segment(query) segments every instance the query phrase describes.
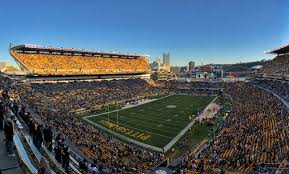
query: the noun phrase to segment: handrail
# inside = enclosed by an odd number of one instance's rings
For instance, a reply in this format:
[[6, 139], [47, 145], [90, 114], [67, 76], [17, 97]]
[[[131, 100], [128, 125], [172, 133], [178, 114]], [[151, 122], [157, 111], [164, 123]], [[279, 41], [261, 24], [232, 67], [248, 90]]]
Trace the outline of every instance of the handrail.
[[[43, 157], [44, 157], [35, 146], [32, 142], [32, 141], [29, 135], [24, 133], [25, 132], [21, 131], [22, 134], [25, 140], [28, 144], [33, 153], [39, 163], [41, 159]], [[78, 165], [79, 167], [79, 163], [71, 156], [70, 157], [70, 161], [71, 161], [77, 166], [75, 166], [71, 163], [69, 163], [70, 168], [76, 173], [78, 174], [82, 174], [77, 168]], [[17, 122], [17, 127], [21, 127], [21, 129], [23, 129], [23, 127], [20, 121], [17, 118], [16, 124]], [[48, 149], [44, 146], [41, 147], [43, 148], [47, 155], [48, 152], [50, 153], [52, 153], [48, 151]], [[52, 170], [51, 170], [52, 174], [57, 174]], [[20, 116], [21, 121], [23, 121], [21, 117]], [[53, 154], [51, 154], [52, 156], [53, 157]], [[51, 156], [48, 155], [50, 158]], [[47, 150], [47, 152], [46, 152], [45, 150]], [[51, 159], [53, 160], [55, 158]], [[62, 167], [61, 164], [60, 166]]]
[[[76, 165], [77, 166], [79, 166], [79, 163], [71, 156], [69, 156], [70, 159], [69, 166], [74, 172], [78, 174], [82, 174], [82, 172], [81, 172], [77, 169]], [[45, 152], [50, 158], [50, 159], [55, 161], [57, 163], [62, 167], [58, 162], [59, 161], [56, 161], [53, 154], [47, 149], [45, 145], [42, 145], [42, 147]], [[73, 162], [76, 166], [74, 166], [71, 162]]]
[[76, 167], [71, 163], [73, 163], [77, 166], [79, 167], [79, 162], [78, 162], [71, 156], [70, 155], [70, 160], [71, 162], [69, 164], [70, 168], [75, 172], [79, 174], [83, 173], [79, 171], [77, 167]]
[[25, 141], [26, 141], [29, 146], [29, 147], [33, 153], [33, 154], [36, 158], [38, 162], [40, 162], [42, 157], [41, 153], [39, 151], [35, 146], [31, 140], [29, 136], [28, 138], [27, 135], [26, 135], [22, 132], [21, 132], [23, 136]]
[[82, 174], [83, 173], [79, 171], [73, 164], [69, 163], [70, 168], [76, 173], [78, 174]]
[[[24, 138], [28, 144], [34, 155], [39, 163], [40, 163], [40, 162], [43, 157], [43, 156], [35, 146], [32, 142], [31, 138], [27, 135], [26, 135], [22, 132], [20, 133], [22, 133]], [[50, 169], [52, 174], [57, 174], [51, 169]]]
[[29, 170], [29, 172], [33, 174], [37, 174], [38, 172], [38, 171], [31, 162], [23, 146], [19, 137], [19, 133], [17, 132], [13, 137], [13, 138], [15, 145], [16, 148], [19, 156], [21, 160]]
[[56, 160], [53, 154], [47, 149], [45, 145], [42, 144], [42, 148], [46, 154], [49, 158], [51, 162], [53, 162], [54, 165], [58, 168], [60, 172], [65, 174], [66, 173], [65, 170], [59, 162], [57, 161]]

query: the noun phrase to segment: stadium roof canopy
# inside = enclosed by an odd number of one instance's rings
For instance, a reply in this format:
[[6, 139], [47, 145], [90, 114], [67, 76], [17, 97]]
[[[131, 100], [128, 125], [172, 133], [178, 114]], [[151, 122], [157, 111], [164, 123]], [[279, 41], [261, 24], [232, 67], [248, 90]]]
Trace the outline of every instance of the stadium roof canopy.
[[32, 51], [39, 52], [57, 52], [61, 53], [80, 54], [87, 54], [104, 56], [113, 57], [122, 57], [135, 58], [148, 57], [148, 55], [140, 54], [130, 54], [126, 53], [108, 52], [98, 51], [82, 49], [68, 48], [64, 48], [48, 47], [36, 45], [26, 44], [22, 45], [18, 45], [11, 48], [9, 48], [13, 51], [15, 51], [34, 52]]
[[265, 51], [266, 54], [285, 54], [289, 53], [289, 44], [282, 46], [278, 48], [271, 50]]

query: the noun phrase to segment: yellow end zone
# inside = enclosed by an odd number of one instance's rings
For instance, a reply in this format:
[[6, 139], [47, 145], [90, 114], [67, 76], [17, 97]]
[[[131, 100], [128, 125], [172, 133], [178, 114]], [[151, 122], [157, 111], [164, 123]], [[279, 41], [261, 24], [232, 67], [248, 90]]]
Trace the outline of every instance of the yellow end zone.
[[104, 126], [110, 129], [118, 132], [123, 133], [129, 136], [130, 137], [144, 141], [145, 141], [151, 137], [152, 136], [138, 131], [132, 130], [128, 128], [121, 126], [118, 125], [106, 120], [101, 120], [97, 122]]

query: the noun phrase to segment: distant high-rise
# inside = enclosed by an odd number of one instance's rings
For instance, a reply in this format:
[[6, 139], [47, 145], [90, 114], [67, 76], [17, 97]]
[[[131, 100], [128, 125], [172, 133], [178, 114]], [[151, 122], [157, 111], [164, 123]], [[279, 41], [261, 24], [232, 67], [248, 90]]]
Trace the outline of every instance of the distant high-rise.
[[163, 56], [163, 64], [166, 65], [170, 65], [170, 53], [164, 53]]
[[195, 62], [194, 61], [190, 61], [189, 64], [189, 68], [190, 70], [194, 68], [195, 66]]

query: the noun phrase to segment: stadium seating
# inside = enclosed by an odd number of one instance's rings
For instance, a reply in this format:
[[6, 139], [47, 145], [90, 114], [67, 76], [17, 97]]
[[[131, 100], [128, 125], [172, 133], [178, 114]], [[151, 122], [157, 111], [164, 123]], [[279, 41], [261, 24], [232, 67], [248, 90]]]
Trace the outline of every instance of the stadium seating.
[[263, 73], [267, 75], [284, 76], [285, 76], [289, 77], [289, 54], [284, 54], [286, 55], [280, 55], [274, 58], [270, 63], [266, 65], [261, 69], [261, 73]]
[[[72, 107], [77, 108], [90, 108], [94, 105], [102, 105], [104, 101], [106, 103], [117, 101], [126, 101], [138, 95], [143, 96], [148, 96], [168, 91], [164, 89], [154, 88], [148, 85], [146, 81], [142, 79], [126, 79], [128, 80], [92, 82], [81, 82], [49, 84], [40, 84], [29, 86], [32, 87], [35, 94], [21, 98], [26, 101], [25, 104], [34, 104], [35, 113], [39, 114], [45, 122], [58, 130], [68, 141], [73, 143], [78, 150], [91, 159], [98, 159], [98, 163], [108, 170], [113, 170], [110, 168], [113, 164], [117, 170], [124, 170], [124, 173], [134, 173], [142, 171], [147, 171], [161, 162], [165, 158], [157, 153], [153, 153], [134, 146], [123, 143], [97, 130], [81, 121], [76, 117], [71, 117]], [[25, 93], [32, 90], [32, 89], [17, 88], [15, 94]], [[28, 128], [30, 126], [28, 117], [23, 117], [27, 122]], [[48, 160], [50, 156], [44, 155]], [[73, 166], [69, 168], [73, 169]], [[55, 112], [51, 110], [56, 110]]]
[[20, 53], [11, 51], [11, 55], [25, 67], [26, 67], [29, 72], [34, 75], [81, 75], [116, 74], [140, 74], [147, 73], [149, 70], [148, 62], [143, 58], [108, 58], [100, 57], [76, 56], [66, 55], [46, 54], [42, 54]]
[[[158, 164], [164, 159], [162, 155], [157, 153], [149, 152], [141, 148], [121, 142], [78, 119], [74, 114], [70, 114], [73, 109], [90, 108], [96, 105], [101, 105], [108, 104], [115, 101], [127, 101], [138, 96], [148, 96], [164, 92], [168, 93], [177, 89], [182, 88], [222, 87], [233, 99], [232, 109], [230, 113], [222, 124], [220, 131], [201, 153], [197, 153], [190, 151], [191, 156], [186, 161], [183, 169], [184, 173], [198, 173], [198, 169], [193, 167], [195, 163], [199, 164], [201, 159], [204, 163], [204, 171], [212, 174], [221, 169], [228, 174], [235, 172], [248, 173], [253, 173], [260, 164], [272, 164], [276, 166], [275, 168], [283, 168], [285, 162], [288, 158], [289, 148], [287, 134], [289, 130], [288, 126], [289, 122], [288, 113], [285, 108], [279, 100], [270, 94], [257, 88], [250, 83], [241, 82], [228, 84], [160, 82], [156, 82], [155, 86], [148, 85], [144, 80], [136, 79], [114, 81], [60, 83], [52, 84], [31, 84], [26, 89], [24, 84], [20, 84], [12, 91], [27, 104], [27, 108], [32, 105], [34, 112], [41, 116], [40, 118], [52, 127], [57, 129], [68, 141], [73, 143], [82, 153], [92, 159], [97, 159], [98, 164], [108, 168], [112, 166], [115, 169], [121, 169], [128, 173], [134, 173], [147, 172]], [[283, 87], [284, 83], [270, 83], [276, 93], [281, 92], [281, 96], [288, 96], [287, 86]], [[201, 154], [196, 159], [195, 154]], [[269, 86], [267, 82], [262, 85]], [[281, 87], [276, 88], [276, 84]]]
[[[198, 166], [198, 161], [202, 160], [204, 164], [204, 171], [208, 171], [216, 169], [224, 169], [224, 171], [228, 171], [246, 173], [254, 173], [260, 164], [272, 165], [278, 168], [278, 166], [282, 166], [283, 161], [288, 159], [289, 148], [287, 134], [289, 130], [288, 126], [288, 113], [286, 107], [276, 98], [266, 92], [248, 84], [242, 83], [238, 83], [240, 84], [228, 85], [225, 90], [233, 97], [233, 109], [229, 116], [226, 119], [220, 132], [198, 157], [194, 157], [185, 164], [186, 168], [184, 173], [192, 173], [196, 172], [197, 168], [191, 166]], [[216, 173], [212, 171], [208, 173]]]
[[267, 89], [275, 93], [288, 102], [289, 102], [289, 83], [285, 81], [275, 80], [265, 79], [261, 79], [259, 80], [255, 80], [251, 82], [254, 85], [259, 86], [263, 88]]

